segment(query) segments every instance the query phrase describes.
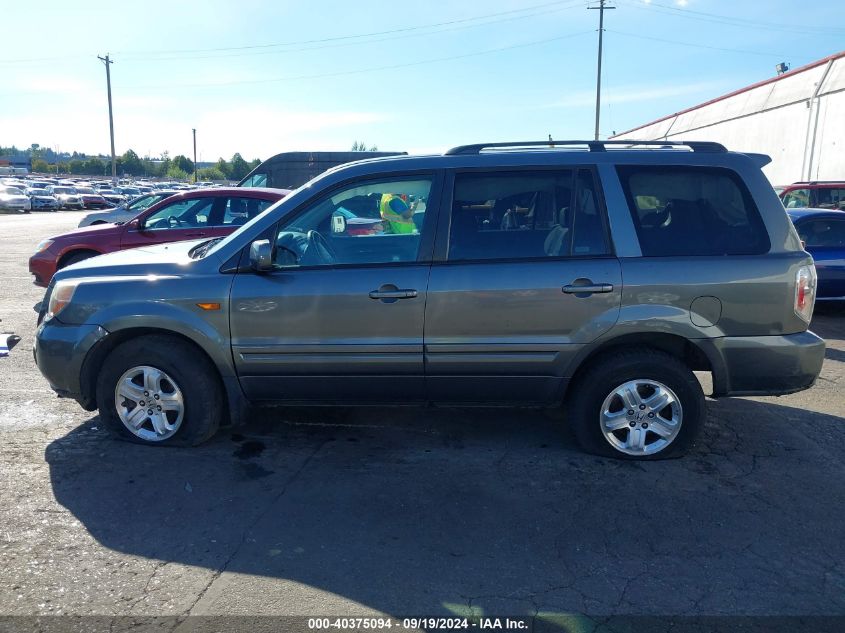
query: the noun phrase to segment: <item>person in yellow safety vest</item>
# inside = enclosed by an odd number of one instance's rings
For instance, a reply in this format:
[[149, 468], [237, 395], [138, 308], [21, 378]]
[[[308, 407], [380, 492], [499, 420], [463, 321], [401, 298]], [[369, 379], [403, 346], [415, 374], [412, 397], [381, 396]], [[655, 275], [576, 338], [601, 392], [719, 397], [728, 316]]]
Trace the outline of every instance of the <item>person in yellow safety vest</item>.
[[399, 234], [408, 234], [417, 232], [416, 226], [413, 220], [414, 211], [399, 195], [387, 193], [382, 195], [380, 202], [380, 216], [384, 221], [386, 233]]

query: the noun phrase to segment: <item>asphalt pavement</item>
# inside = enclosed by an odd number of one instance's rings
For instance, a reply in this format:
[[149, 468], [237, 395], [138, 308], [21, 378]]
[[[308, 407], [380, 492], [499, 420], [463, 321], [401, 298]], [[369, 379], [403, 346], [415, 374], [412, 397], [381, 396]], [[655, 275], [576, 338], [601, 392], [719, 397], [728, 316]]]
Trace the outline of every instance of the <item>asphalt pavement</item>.
[[525, 410], [395, 409], [258, 409], [248, 426], [223, 433], [196, 449], [147, 448], [110, 439], [93, 414], [53, 395], [35, 366], [31, 355], [36, 316], [31, 307], [44, 296], [27, 272], [27, 259], [40, 239], [75, 227], [82, 214], [65, 212], [0, 217], [0, 331], [14, 330], [23, 340], [0, 367], [0, 616], [171, 616], [159, 622], [164, 629], [177, 629], [199, 615], [370, 616], [512, 616], [580, 631], [621, 622], [613, 616], [658, 616], [663, 631], [669, 618], [756, 618], [746, 622], [812, 622], [818, 631], [845, 616], [845, 394], [845, 309], [839, 306], [820, 308], [812, 326], [829, 344], [822, 375], [813, 389], [786, 397], [708, 400], [708, 416], [700, 442], [685, 459], [640, 464], [582, 455], [559, 413]]

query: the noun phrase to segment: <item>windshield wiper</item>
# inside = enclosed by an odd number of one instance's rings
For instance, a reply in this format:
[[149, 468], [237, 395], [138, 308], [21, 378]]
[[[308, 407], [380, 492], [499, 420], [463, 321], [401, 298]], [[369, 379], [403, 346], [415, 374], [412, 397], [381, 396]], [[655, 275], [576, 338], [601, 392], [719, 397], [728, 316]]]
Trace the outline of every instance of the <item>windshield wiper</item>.
[[213, 245], [214, 245], [223, 239], [223, 237], [217, 237], [206, 241], [198, 245], [189, 251], [189, 256], [193, 259], [198, 259], [204, 257]]

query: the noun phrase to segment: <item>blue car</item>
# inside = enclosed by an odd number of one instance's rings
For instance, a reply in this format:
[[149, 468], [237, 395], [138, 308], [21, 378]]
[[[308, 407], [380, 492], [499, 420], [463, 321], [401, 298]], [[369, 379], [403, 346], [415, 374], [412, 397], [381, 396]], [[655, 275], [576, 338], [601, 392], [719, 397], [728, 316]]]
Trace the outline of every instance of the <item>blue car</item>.
[[808, 252], [813, 256], [818, 276], [817, 300], [845, 300], [845, 212], [819, 209], [788, 209], [787, 212]]

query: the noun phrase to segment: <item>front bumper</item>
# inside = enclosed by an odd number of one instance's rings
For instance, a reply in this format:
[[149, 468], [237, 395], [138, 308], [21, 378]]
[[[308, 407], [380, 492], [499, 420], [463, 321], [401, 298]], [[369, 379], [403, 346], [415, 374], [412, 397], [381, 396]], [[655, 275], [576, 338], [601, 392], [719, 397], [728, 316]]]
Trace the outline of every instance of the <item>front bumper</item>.
[[807, 389], [814, 384], [821, 370], [825, 354], [825, 342], [811, 331], [806, 331], [789, 335], [748, 337], [724, 337], [708, 341], [707, 354], [713, 366], [714, 396], [784, 395]]
[[62, 323], [55, 318], [43, 322], [38, 326], [33, 351], [36, 364], [52, 388], [59, 396], [73, 398], [88, 410], [95, 406], [83, 393], [81, 382], [81, 374], [83, 363], [88, 353], [96, 344], [107, 336], [108, 332], [100, 326], [95, 324], [71, 325]]
[[76, 198], [65, 198], [60, 200], [60, 208], [69, 208], [84, 209], [84, 204], [80, 199]]
[[33, 283], [38, 286], [46, 287], [56, 271], [56, 266], [57, 258], [45, 250], [30, 257], [29, 262], [29, 271], [34, 277]]
[[23, 201], [13, 200], [0, 203], [0, 208], [5, 209], [12, 210], [27, 211], [31, 210], [32, 206], [30, 200]]
[[31, 204], [32, 210], [41, 209], [49, 209], [53, 210], [59, 208], [59, 204], [56, 200], [52, 200], [32, 199]]

